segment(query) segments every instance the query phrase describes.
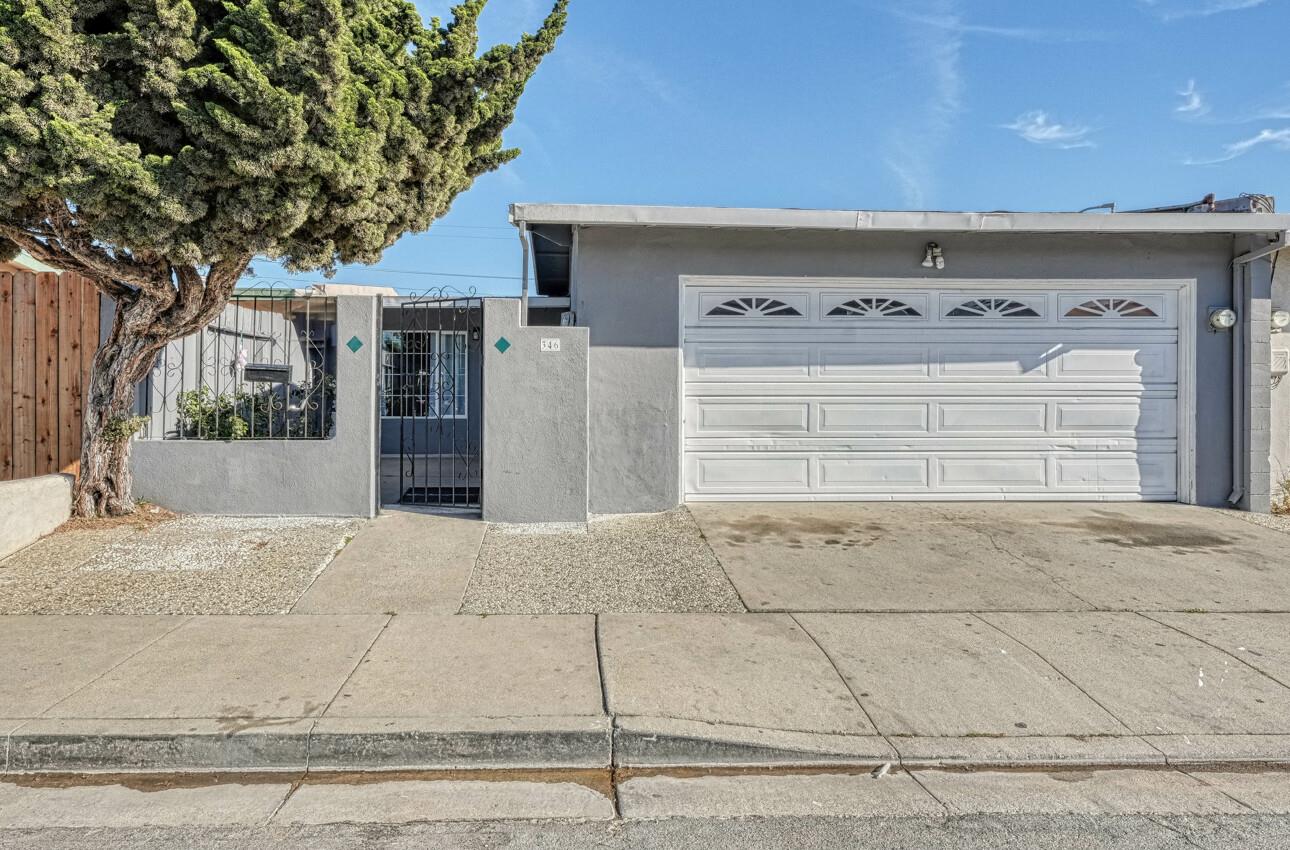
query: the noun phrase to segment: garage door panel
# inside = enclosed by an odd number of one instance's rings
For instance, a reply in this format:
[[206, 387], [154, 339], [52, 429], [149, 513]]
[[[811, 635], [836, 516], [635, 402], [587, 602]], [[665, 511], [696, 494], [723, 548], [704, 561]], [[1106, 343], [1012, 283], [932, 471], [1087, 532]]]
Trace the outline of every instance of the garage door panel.
[[1056, 403], [1055, 431], [1059, 433], [1082, 434], [1131, 434], [1141, 437], [1176, 438], [1178, 421], [1176, 398], [1143, 398], [1122, 400], [1082, 399]]
[[848, 380], [875, 380], [895, 378], [926, 377], [930, 374], [931, 347], [874, 346], [860, 344], [847, 347], [821, 345], [816, 347], [817, 374], [822, 378]]
[[1144, 383], [1172, 383], [1177, 381], [1176, 358], [1176, 346], [1156, 344], [1128, 344], [1120, 346], [1111, 346], [1072, 348], [1062, 351], [1056, 359], [1055, 377], [1062, 379], [1094, 378], [1102, 380], [1136, 381]]
[[992, 400], [966, 403], [938, 403], [938, 431], [945, 433], [1047, 433], [1048, 407], [1047, 403], [1016, 403]]
[[810, 345], [792, 345], [706, 344], [697, 346], [687, 351], [688, 377], [694, 380], [749, 381], [768, 381], [810, 378], [813, 355]]
[[819, 426], [818, 430], [821, 435], [860, 434], [925, 433], [929, 432], [929, 404], [872, 401], [817, 401], [819, 411], [818, 418]]
[[804, 401], [735, 401], [700, 399], [692, 399], [687, 402], [687, 433], [696, 436], [711, 436], [727, 434], [804, 434], [810, 431], [811, 403]]
[[953, 348], [944, 347], [937, 350], [938, 369], [936, 374], [939, 378], [957, 380], [1016, 378], [1044, 379], [1048, 374], [1048, 365], [1053, 357], [1051, 345], [1045, 344], [1031, 346], [1003, 345], [996, 344], [963, 345]]
[[1174, 495], [1177, 487], [1177, 458], [1174, 452], [1158, 454], [1141, 454], [1134, 456], [1067, 456], [1054, 458], [1057, 488], [1079, 491], [1094, 490], [1112, 490], [1162, 495]]
[[929, 483], [929, 459], [914, 456], [896, 457], [837, 457], [821, 456], [819, 460], [819, 490], [856, 490], [873, 493], [895, 490], [907, 490], [926, 491]]
[[810, 489], [812, 458], [805, 455], [775, 455], [761, 453], [745, 456], [729, 454], [711, 455], [693, 455], [687, 460], [691, 467], [688, 474], [697, 492], [801, 492]]
[[936, 467], [938, 484], [944, 489], [1002, 487], [1031, 489], [1039, 491], [1047, 489], [1048, 471], [1046, 459], [1039, 457], [967, 457], [942, 457], [937, 459]]

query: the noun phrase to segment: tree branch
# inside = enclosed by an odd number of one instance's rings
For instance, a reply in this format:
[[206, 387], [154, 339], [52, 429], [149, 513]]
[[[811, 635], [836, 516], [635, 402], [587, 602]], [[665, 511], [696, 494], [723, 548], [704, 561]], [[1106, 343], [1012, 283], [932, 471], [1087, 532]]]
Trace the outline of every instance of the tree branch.
[[81, 261], [79, 257], [21, 228], [0, 224], [0, 233], [18, 245], [36, 260], [66, 271], [75, 272], [91, 279], [107, 294], [115, 299], [120, 300], [132, 297], [136, 291], [110, 276], [103, 275], [101, 271]]
[[43, 210], [50, 232], [49, 239], [57, 241], [62, 250], [74, 256], [85, 266], [93, 270], [92, 277], [104, 277], [128, 283], [148, 292], [158, 299], [168, 303], [175, 296], [168, 266], [163, 262], [140, 263], [119, 254], [110, 254], [98, 244], [92, 235], [80, 227], [73, 213], [62, 200], [48, 202]]

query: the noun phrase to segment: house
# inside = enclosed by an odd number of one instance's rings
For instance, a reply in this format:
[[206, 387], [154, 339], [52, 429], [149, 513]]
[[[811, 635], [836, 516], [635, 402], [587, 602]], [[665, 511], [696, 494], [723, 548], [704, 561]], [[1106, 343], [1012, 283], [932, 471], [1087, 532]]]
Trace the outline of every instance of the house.
[[[1290, 226], [1290, 215], [1210, 211], [1240, 206], [1219, 202], [1199, 209], [1103, 214], [740, 209], [516, 204], [510, 218], [540, 245], [536, 293], [569, 299], [576, 325], [590, 331], [587, 506], [596, 513], [655, 511], [693, 500], [1161, 500], [1267, 511], [1272, 490], [1270, 388], [1285, 370], [1286, 346], [1272, 328], [1272, 264]], [[1286, 462], [1285, 407], [1281, 407], [1277, 447]], [[1278, 277], [1278, 308], [1289, 308], [1285, 270]]]
[[[133, 450], [137, 494], [179, 510], [219, 513], [373, 514], [387, 503], [481, 510], [485, 519], [506, 522], [582, 522], [591, 514], [659, 511], [700, 500], [828, 501], [851, 500], [1154, 500], [1267, 511], [1290, 457], [1285, 370], [1290, 271], [1275, 262], [1290, 229], [1290, 217], [1272, 213], [1270, 199], [1254, 198], [1132, 213], [976, 213], [515, 204], [510, 214], [525, 244], [524, 289], [519, 299], [440, 291], [418, 297], [342, 294], [332, 300], [335, 427], [309, 442], [266, 433], [238, 442], [142, 439]], [[243, 380], [245, 365], [224, 357], [234, 379]]]

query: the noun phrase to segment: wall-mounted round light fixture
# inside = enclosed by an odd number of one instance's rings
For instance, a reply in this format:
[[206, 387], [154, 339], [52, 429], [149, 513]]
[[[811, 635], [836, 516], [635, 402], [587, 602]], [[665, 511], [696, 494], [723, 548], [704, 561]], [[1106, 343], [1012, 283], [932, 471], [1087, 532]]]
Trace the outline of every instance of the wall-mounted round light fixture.
[[1234, 310], [1224, 308], [1211, 311], [1209, 318], [1209, 324], [1214, 331], [1224, 331], [1231, 330], [1235, 325], [1237, 321], [1237, 315]]
[[1290, 311], [1284, 310], [1274, 310], [1271, 316], [1271, 328], [1273, 332], [1281, 332], [1290, 326]]

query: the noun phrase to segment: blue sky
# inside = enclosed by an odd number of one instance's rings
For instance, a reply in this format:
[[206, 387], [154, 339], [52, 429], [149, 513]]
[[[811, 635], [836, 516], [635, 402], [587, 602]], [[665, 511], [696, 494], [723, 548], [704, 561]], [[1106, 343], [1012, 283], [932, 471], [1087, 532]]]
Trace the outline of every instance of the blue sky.
[[[413, 292], [444, 284], [495, 295], [518, 292], [519, 248], [506, 209], [514, 201], [884, 209], [1073, 210], [1115, 200], [1122, 209], [1257, 192], [1278, 195], [1283, 212], [1290, 208], [1290, 0], [902, 0], [796, 0], [790, 4], [758, 0], [572, 0], [568, 30], [527, 90], [506, 142], [525, 151], [519, 160], [479, 180], [428, 233], [405, 236], [375, 267], [342, 267], [335, 281], [389, 285]], [[537, 27], [548, 6], [547, 0], [490, 0], [483, 24], [483, 39], [491, 45]], [[446, 15], [449, 3], [416, 0], [423, 16]], [[253, 264], [261, 280], [282, 279], [280, 269], [263, 261]]]

